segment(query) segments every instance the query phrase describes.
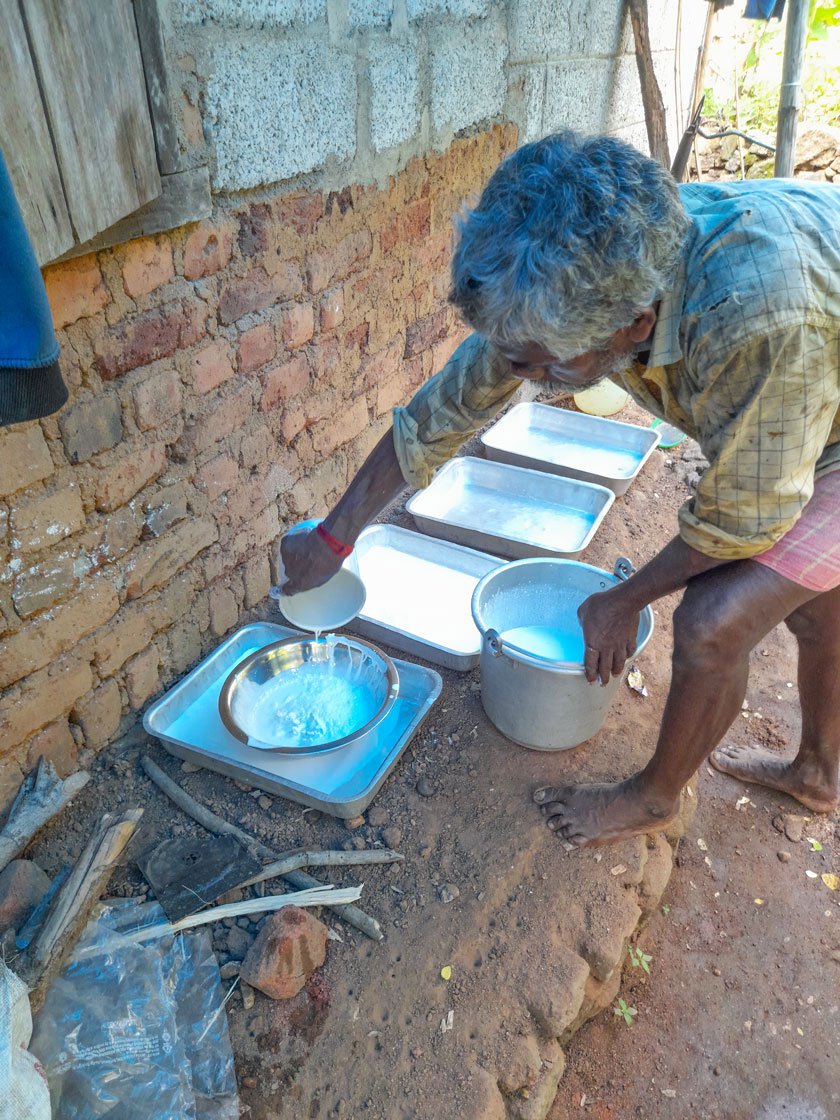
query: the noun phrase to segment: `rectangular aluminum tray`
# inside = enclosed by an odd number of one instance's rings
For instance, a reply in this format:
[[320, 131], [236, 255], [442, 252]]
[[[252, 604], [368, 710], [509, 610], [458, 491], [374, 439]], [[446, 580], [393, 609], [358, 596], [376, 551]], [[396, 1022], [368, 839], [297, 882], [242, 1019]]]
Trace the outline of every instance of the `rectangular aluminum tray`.
[[260, 622], [247, 625], [230, 636], [209, 656], [146, 711], [143, 722], [147, 732], [161, 740], [171, 754], [285, 798], [343, 818], [353, 818], [365, 810], [441, 693], [441, 677], [433, 670], [398, 660], [399, 695], [392, 709], [379, 726], [358, 741], [336, 751], [296, 758], [247, 747], [225, 730], [218, 713], [218, 700], [222, 685], [232, 669], [248, 655], [269, 644], [299, 633], [282, 625]]
[[365, 530], [358, 538], [352, 560], [366, 588], [366, 606], [349, 627], [363, 636], [454, 670], [467, 671], [479, 665], [480, 636], [472, 618], [471, 603], [472, 594], [479, 580], [502, 562], [498, 558], [392, 525], [375, 525]]
[[452, 459], [443, 467], [429, 486], [412, 497], [406, 507], [421, 530], [435, 536], [511, 558], [539, 556], [575, 558], [587, 547], [615, 498], [613, 492], [605, 487], [527, 469], [470, 457]]
[[619, 496], [624, 494], [658, 445], [658, 433], [648, 428], [533, 402], [523, 402], [515, 406], [481, 437], [488, 458], [495, 461], [543, 471], [605, 486]]

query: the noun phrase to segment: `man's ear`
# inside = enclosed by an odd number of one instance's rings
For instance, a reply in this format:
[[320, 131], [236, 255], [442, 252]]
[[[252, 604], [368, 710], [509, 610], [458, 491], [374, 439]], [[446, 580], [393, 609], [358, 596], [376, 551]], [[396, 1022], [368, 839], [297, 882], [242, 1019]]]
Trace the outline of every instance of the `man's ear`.
[[657, 317], [655, 309], [651, 306], [640, 313], [629, 326], [625, 328], [629, 341], [636, 345], [645, 342], [650, 336], [656, 323]]

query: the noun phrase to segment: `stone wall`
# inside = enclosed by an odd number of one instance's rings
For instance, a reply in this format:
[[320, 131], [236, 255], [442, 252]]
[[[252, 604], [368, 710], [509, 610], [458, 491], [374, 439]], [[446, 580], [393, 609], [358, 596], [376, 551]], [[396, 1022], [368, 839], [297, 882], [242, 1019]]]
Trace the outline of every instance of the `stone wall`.
[[339, 192], [299, 191], [266, 200], [221, 200], [211, 221], [48, 268], [45, 276], [72, 399], [57, 417], [0, 430], [0, 799], [8, 799], [25, 769], [43, 752], [66, 771], [111, 740], [149, 701], [219, 642], [269, 592], [269, 546], [287, 524], [325, 512], [390, 422], [390, 410], [444, 362], [463, 334], [446, 302], [452, 212], [515, 144], [515, 129], [498, 127], [452, 143], [444, 154], [414, 160], [384, 188], [351, 186]]
[[[531, 0], [161, 0], [170, 92], [185, 166], [210, 160], [215, 193], [211, 220], [49, 267], [45, 275], [72, 399], [57, 417], [0, 431], [0, 803], [41, 752], [66, 772], [117, 736], [156, 695], [189, 668], [268, 594], [268, 547], [289, 523], [326, 511], [390, 421], [389, 412], [442, 364], [463, 334], [446, 302], [452, 215], [517, 143], [563, 125], [616, 132], [645, 144], [632, 39], [619, 0], [601, 4]], [[653, 0], [651, 21], [665, 99], [674, 106], [674, 15], [665, 0]]]

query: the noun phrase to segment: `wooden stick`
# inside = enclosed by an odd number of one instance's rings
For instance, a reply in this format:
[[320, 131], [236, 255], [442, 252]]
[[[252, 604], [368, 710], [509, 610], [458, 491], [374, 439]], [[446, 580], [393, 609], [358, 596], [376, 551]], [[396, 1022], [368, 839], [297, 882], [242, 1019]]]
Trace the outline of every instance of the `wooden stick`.
[[310, 907], [353, 903], [361, 896], [362, 887], [337, 888], [319, 883], [317, 889], [309, 889], [286, 894], [248, 900], [219, 906], [187, 916], [174, 923], [164, 922], [122, 935], [127, 941], [140, 942], [157, 937], [170, 935], [218, 920], [257, 913], [276, 911], [287, 906]]
[[665, 108], [661, 92], [654, 70], [649, 31], [647, 0], [627, 0], [634, 36], [637, 67], [640, 79], [642, 99], [651, 157], [657, 160], [666, 168], [670, 167]]
[[0, 870], [6, 867], [28, 844], [40, 829], [45, 824], [71, 801], [91, 778], [87, 771], [80, 771], [63, 780], [59, 778], [52, 762], [41, 757], [36, 769], [25, 778], [15, 798], [5, 824], [0, 832]]
[[[273, 863], [278, 861], [277, 855], [258, 841], [202, 806], [171, 779], [147, 756], [143, 756], [140, 763], [147, 775], [186, 813], [209, 831], [217, 834], [224, 833], [233, 836], [258, 858], [267, 859]], [[381, 940], [384, 935], [377, 921], [354, 906], [336, 906], [334, 911], [350, 925], [358, 929], [374, 940]], [[305, 889], [323, 885], [317, 880], [301, 871], [289, 871], [283, 877], [294, 885]]]
[[359, 851], [303, 851], [290, 853], [267, 865], [257, 874], [238, 885], [244, 888], [275, 877], [285, 877], [287, 873], [303, 868], [318, 866], [347, 866], [388, 864], [405, 860], [403, 855], [389, 849], [371, 849]]
[[137, 808], [117, 816], [107, 813], [100, 822], [59, 893], [28, 955], [26, 969], [30, 986], [34, 988], [33, 1007], [39, 1006], [50, 981], [61, 965], [70, 947], [79, 936], [93, 906], [98, 900], [117, 861], [133, 835], [144, 810]]
[[256, 858], [263, 860], [276, 860], [276, 854], [256, 839], [203, 806], [188, 794], [145, 754], [141, 759], [141, 766], [147, 775], [176, 805], [210, 832], [232, 836]]
[[810, 6], [808, 0], [790, 0], [787, 7], [787, 21], [777, 125], [774, 177], [793, 177], [795, 169], [795, 148], [799, 114], [802, 104], [802, 73], [808, 34], [808, 21]]
[[[384, 939], [384, 934], [377, 920], [360, 909], [353, 905], [335, 905], [329, 906], [344, 922], [363, 933], [372, 940], [378, 941]], [[314, 877], [300, 870], [296, 870], [285, 873], [283, 878], [293, 886], [301, 890], [322, 887], [322, 883]]]

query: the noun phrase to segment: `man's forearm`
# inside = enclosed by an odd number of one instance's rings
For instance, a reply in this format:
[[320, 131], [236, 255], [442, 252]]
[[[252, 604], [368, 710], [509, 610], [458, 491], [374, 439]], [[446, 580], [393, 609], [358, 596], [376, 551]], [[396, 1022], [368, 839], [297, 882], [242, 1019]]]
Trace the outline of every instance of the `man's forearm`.
[[324, 521], [324, 527], [338, 539], [353, 546], [364, 527], [378, 515], [385, 506], [397, 496], [406, 485], [394, 447], [393, 428], [389, 429], [370, 454], [342, 497]]
[[678, 536], [670, 541], [667, 546], [625, 583], [618, 585], [615, 589], [629, 609], [639, 610], [658, 599], [683, 587], [694, 577], [729, 562], [710, 557], [692, 548]]

